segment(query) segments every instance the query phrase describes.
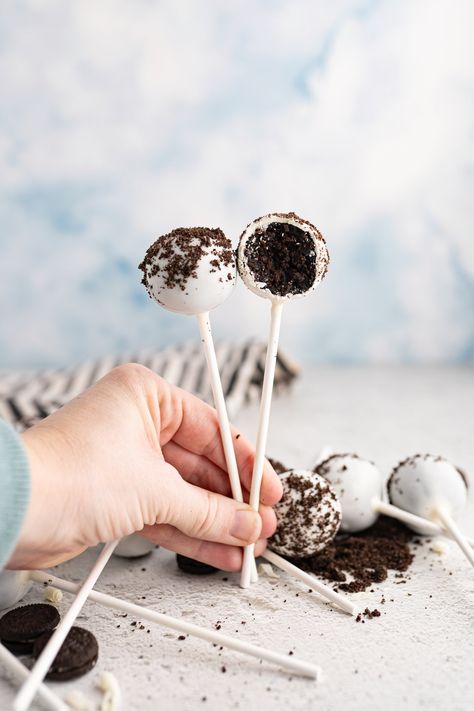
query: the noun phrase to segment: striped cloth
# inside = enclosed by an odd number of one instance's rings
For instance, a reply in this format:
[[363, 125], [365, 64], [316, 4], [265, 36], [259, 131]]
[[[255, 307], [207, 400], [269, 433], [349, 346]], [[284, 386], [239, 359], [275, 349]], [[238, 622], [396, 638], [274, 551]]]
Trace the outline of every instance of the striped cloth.
[[[143, 351], [123, 357], [107, 357], [71, 368], [65, 368], [36, 372], [10, 372], [0, 373], [0, 416], [22, 431], [48, 415], [82, 392], [117, 365], [129, 362], [141, 363], [156, 372], [170, 382], [196, 394], [207, 402], [212, 403], [212, 393], [204, 355], [199, 344], [193, 342], [165, 350]], [[217, 346], [216, 352], [229, 414], [233, 416], [243, 404], [259, 399], [263, 381], [266, 346], [260, 342], [249, 342], [242, 345], [223, 343]], [[277, 358], [275, 377], [275, 392], [286, 389], [299, 372], [298, 366], [280, 352]]]

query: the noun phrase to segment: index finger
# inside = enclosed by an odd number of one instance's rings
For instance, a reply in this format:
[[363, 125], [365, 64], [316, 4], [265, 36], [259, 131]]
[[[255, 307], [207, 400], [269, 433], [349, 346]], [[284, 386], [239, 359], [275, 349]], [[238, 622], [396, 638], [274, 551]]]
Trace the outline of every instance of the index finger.
[[[190, 452], [207, 459], [221, 468], [227, 474], [227, 467], [221, 438], [218, 418], [216, 410], [195, 396], [179, 388], [170, 386], [171, 390], [171, 400], [169, 404], [172, 408], [174, 424], [172, 434], [168, 430], [168, 437]], [[241, 482], [246, 489], [250, 490], [255, 456], [255, 448], [235, 427], [231, 427], [232, 438]], [[260, 496], [260, 501], [267, 505], [272, 506], [278, 502], [282, 494], [282, 489], [280, 481], [271, 464], [265, 459]], [[163, 427], [162, 434], [166, 436], [167, 406], [163, 402], [162, 421]]]

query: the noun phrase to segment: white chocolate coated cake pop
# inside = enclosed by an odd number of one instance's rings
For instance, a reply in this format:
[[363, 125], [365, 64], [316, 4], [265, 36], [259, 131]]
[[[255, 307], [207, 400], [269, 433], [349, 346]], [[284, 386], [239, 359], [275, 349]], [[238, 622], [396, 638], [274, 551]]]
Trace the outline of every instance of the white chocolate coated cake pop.
[[[256, 453], [252, 477], [249, 502], [254, 510], [258, 510], [268, 429], [273, 386], [283, 305], [288, 300], [306, 295], [313, 291], [326, 274], [329, 257], [324, 239], [315, 226], [292, 213], [274, 213], [259, 218], [247, 226], [240, 238], [237, 259], [239, 273], [246, 286], [257, 295], [269, 300], [271, 304], [271, 314], [256, 445]], [[248, 588], [251, 559], [254, 554], [254, 544], [245, 547], [240, 586]]]
[[119, 557], [130, 558], [142, 557], [150, 553], [156, 546], [150, 541], [140, 535], [135, 533], [127, 536], [120, 540], [114, 551], [114, 555]]
[[283, 494], [282, 498], [275, 508], [278, 523], [276, 531], [269, 541], [269, 548], [277, 553], [293, 558], [301, 558], [313, 555], [322, 550], [333, 540], [339, 528], [341, 520], [341, 508], [335, 492], [324, 478], [313, 472], [302, 470], [291, 470], [280, 475], [280, 479], [283, 486]]
[[182, 314], [195, 315], [208, 312], [226, 300], [234, 288], [236, 279], [236, 264], [231, 242], [220, 229], [195, 227], [193, 228], [178, 228], [167, 234], [162, 236], [151, 245], [139, 267], [143, 273], [142, 281], [151, 297], [168, 310]]
[[[467, 483], [462, 473], [452, 464], [442, 457], [429, 454], [417, 454], [406, 459], [395, 467], [388, 482], [388, 491], [390, 500], [392, 504], [416, 515], [429, 519], [436, 518], [439, 507], [447, 510], [450, 516], [455, 519], [460, 515], [467, 502]], [[420, 533], [425, 531], [414, 526], [412, 527]]]
[[341, 523], [341, 531], [348, 532], [355, 532], [363, 530], [373, 525], [378, 517], [378, 513], [373, 507], [372, 503], [374, 499], [381, 499], [383, 488], [382, 475], [377, 467], [371, 462], [361, 458], [354, 454], [333, 454], [315, 467], [315, 472], [329, 481], [340, 501], [342, 518]]
[[248, 225], [240, 237], [238, 252], [238, 269], [241, 277], [247, 287], [259, 296], [273, 300], [281, 301], [304, 296], [313, 291], [325, 276], [329, 261], [329, 257], [325, 241], [320, 232], [312, 224], [292, 213], [273, 213], [259, 218]]

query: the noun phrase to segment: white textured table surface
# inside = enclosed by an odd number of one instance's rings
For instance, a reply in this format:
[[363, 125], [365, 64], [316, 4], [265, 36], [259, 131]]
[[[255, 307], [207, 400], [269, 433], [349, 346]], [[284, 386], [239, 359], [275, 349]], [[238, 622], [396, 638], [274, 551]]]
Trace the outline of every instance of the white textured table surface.
[[[427, 547], [418, 551], [406, 585], [397, 585], [393, 576], [370, 591], [351, 596], [362, 606], [376, 607], [383, 593], [388, 602], [381, 608], [382, 616], [362, 624], [330, 607], [304, 586], [282, 575], [278, 581], [262, 578], [251, 590], [241, 591], [236, 575], [219, 574], [201, 578], [185, 576], [176, 569], [173, 555], [160, 549], [140, 560], [112, 559], [96, 588], [212, 628], [220, 620], [222, 631], [320, 664], [325, 671], [322, 684], [288, 675], [276, 668], [191, 638], [180, 641], [177, 634], [146, 624], [144, 631], [131, 626], [132, 620], [88, 602], [79, 621], [95, 633], [100, 643], [100, 658], [95, 670], [76, 682], [53, 685], [59, 694], [78, 687], [96, 704], [101, 697], [94, 687], [100, 670], [110, 670], [119, 678], [124, 697], [123, 709], [165, 710], [281, 709], [370, 710], [431, 709], [465, 710], [474, 708], [474, 572], [452, 543], [445, 556], [429, 553]], [[376, 461], [386, 473], [401, 457], [421, 451], [444, 454], [468, 472], [474, 482], [474, 369], [370, 369], [322, 368], [306, 373], [292, 393], [274, 401], [268, 453], [293, 467], [311, 465], [320, 446], [330, 444], [334, 450], [355, 451]], [[78, 582], [94, 560], [97, 551], [90, 551], [54, 571], [61, 576]], [[247, 409], [236, 420], [244, 432], [253, 437], [257, 418], [256, 408]], [[12, 687], [2, 672], [0, 683], [0, 709], [9, 709], [13, 695]], [[474, 533], [473, 499], [461, 523], [466, 532]], [[36, 585], [25, 600], [41, 601], [42, 589]], [[65, 611], [70, 599], [66, 594], [60, 606]]]

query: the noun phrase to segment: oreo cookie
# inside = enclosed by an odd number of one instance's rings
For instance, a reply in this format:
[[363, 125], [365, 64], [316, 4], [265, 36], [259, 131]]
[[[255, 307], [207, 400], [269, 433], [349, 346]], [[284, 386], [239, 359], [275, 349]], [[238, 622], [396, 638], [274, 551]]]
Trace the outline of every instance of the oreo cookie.
[[178, 554], [177, 553], [176, 558], [177, 564], [179, 569], [186, 573], [193, 575], [207, 575], [216, 573], [219, 569], [212, 566], [182, 555]]
[[46, 632], [51, 633], [59, 623], [60, 617], [58, 610], [52, 605], [40, 603], [21, 606], [6, 613], [0, 620], [0, 639], [3, 645], [16, 654], [28, 654], [32, 652], [35, 640]]
[[[85, 674], [95, 666], [98, 658], [98, 641], [90, 631], [73, 625], [57, 654], [45, 678], [52, 680], [65, 681], [77, 678]], [[38, 658], [51, 636], [52, 632], [46, 632], [34, 642], [33, 653], [34, 657]]]

